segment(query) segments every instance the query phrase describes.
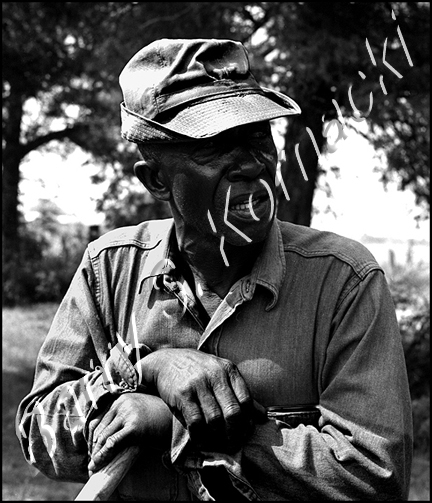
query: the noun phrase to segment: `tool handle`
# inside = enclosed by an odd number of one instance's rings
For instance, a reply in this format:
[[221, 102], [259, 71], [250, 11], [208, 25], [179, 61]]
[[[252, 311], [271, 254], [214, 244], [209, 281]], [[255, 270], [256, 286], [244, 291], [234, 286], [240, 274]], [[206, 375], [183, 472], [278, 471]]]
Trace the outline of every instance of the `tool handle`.
[[120, 483], [136, 459], [139, 453], [139, 446], [129, 446], [121, 452], [109, 463], [100, 470], [92, 475], [76, 497], [74, 501], [107, 501]]

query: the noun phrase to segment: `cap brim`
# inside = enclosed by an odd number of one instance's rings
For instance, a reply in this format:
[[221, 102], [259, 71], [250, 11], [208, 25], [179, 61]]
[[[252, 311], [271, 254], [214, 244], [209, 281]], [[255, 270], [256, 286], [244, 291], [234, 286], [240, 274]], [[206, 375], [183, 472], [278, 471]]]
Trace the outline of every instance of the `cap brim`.
[[286, 116], [300, 114], [301, 110], [296, 102], [282, 93], [262, 88], [265, 94], [253, 93], [242, 94], [220, 97], [195, 103], [181, 110], [167, 120], [159, 123], [164, 127], [179, 134], [199, 139], [214, 136], [228, 129], [251, 123], [264, 121]]

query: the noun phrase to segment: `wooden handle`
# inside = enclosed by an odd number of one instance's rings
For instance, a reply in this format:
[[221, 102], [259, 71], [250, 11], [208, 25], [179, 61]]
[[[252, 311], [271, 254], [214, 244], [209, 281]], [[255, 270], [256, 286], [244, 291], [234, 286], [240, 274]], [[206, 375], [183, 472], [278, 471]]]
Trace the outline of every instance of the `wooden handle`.
[[92, 475], [76, 497], [74, 501], [104, 501], [108, 500], [136, 459], [139, 453], [139, 446], [129, 446], [121, 452], [108, 464], [99, 471]]

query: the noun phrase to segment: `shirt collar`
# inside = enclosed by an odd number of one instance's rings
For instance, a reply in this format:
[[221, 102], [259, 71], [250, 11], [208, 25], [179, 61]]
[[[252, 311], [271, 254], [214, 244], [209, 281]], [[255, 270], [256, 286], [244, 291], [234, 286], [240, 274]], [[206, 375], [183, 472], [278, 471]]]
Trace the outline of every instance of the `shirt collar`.
[[175, 265], [170, 251], [172, 239], [175, 239], [175, 230], [173, 218], [171, 219], [171, 223], [168, 227], [164, 226], [157, 234], [154, 238], [154, 245], [147, 253], [147, 257], [145, 261], [141, 272], [141, 276], [139, 292], [141, 292], [143, 283], [146, 279], [168, 273], [175, 269]]
[[275, 219], [272, 226], [264, 247], [256, 261], [250, 275], [252, 286], [252, 291], [254, 291], [256, 283], [268, 289], [272, 295], [272, 300], [266, 307], [267, 312], [276, 305], [279, 295], [279, 291], [284, 280], [286, 272], [286, 264], [282, 236], [277, 218]]
[[[249, 276], [251, 283], [251, 297], [255, 289], [256, 284], [260, 285], [269, 290], [272, 295], [272, 300], [266, 307], [267, 312], [277, 304], [280, 288], [284, 280], [286, 268], [282, 237], [279, 225], [277, 219], [275, 219], [263, 248], [253, 267]], [[162, 274], [168, 274], [175, 268], [176, 258], [178, 251], [175, 234], [174, 220], [166, 232], [166, 229], [156, 237], [157, 243], [149, 252], [142, 271], [140, 287], [140, 292], [143, 281], [151, 277], [156, 277]]]

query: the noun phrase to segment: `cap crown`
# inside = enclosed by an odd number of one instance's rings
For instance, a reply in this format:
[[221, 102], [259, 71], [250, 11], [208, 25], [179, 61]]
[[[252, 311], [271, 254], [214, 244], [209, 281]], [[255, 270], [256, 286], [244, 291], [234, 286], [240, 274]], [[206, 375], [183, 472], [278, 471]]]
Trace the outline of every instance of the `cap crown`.
[[123, 92], [125, 105], [130, 110], [142, 116], [153, 119], [160, 114], [181, 105], [185, 106], [193, 101], [216, 95], [251, 90], [259, 91], [261, 89], [250, 71], [248, 57], [244, 46], [239, 42], [229, 40], [207, 39], [160, 39], [141, 49], [126, 65], [120, 76], [120, 85]]

